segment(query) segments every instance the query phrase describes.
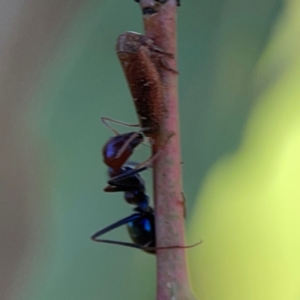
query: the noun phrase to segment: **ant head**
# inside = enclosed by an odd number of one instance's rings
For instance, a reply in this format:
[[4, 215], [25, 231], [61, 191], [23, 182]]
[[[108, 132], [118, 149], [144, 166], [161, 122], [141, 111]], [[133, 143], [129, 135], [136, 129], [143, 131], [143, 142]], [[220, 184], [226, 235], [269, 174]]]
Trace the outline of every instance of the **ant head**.
[[138, 132], [131, 132], [129, 133], [121, 134], [111, 138], [109, 140], [104, 146], [102, 151], [103, 153], [103, 160], [106, 165], [116, 170], [120, 169], [122, 166], [132, 154], [134, 150], [139, 144], [143, 142], [144, 139], [142, 134]]

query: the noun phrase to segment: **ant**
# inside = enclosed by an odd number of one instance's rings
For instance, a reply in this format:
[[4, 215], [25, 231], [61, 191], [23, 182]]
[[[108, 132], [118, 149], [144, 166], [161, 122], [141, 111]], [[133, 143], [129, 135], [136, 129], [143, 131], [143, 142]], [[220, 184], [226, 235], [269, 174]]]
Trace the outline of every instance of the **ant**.
[[[148, 253], [155, 254], [157, 249], [188, 248], [192, 247], [196, 245], [186, 246], [176, 246], [156, 247], [155, 234], [155, 217], [153, 209], [149, 204], [149, 198], [145, 192], [145, 183], [139, 173], [147, 169], [155, 157], [153, 156], [144, 163], [136, 166], [135, 163], [125, 163], [133, 153], [136, 147], [145, 140], [141, 132], [128, 132], [130, 133], [118, 134], [107, 141], [102, 150], [104, 163], [108, 166], [110, 180], [108, 180], [108, 186], [103, 190], [107, 192], [124, 192], [124, 197], [127, 203], [135, 205], [134, 211], [135, 213], [112, 224], [104, 228], [92, 235], [91, 239], [96, 242], [120, 245], [140, 249]], [[131, 243], [102, 239], [98, 238], [108, 232], [123, 225], [127, 225], [128, 233], [133, 242]], [[104, 124], [107, 119], [103, 118]]]
[[[108, 166], [110, 179], [108, 182], [109, 185], [104, 189], [107, 192], [116, 192], [120, 191], [124, 192], [124, 197], [127, 203], [137, 206], [133, 209], [135, 213], [97, 232], [91, 237], [93, 241], [121, 245], [141, 249], [149, 253], [155, 253], [155, 221], [153, 209], [149, 205], [149, 198], [145, 193], [145, 184], [139, 173], [147, 169], [147, 166], [138, 167], [135, 169], [132, 163], [125, 164], [128, 159], [133, 153], [134, 149], [144, 141], [143, 135], [139, 132], [128, 132], [130, 133], [119, 134], [109, 139], [103, 148], [103, 161]], [[112, 230], [126, 224], [130, 236], [134, 243], [129, 243], [107, 240], [98, 239], [98, 237]]]

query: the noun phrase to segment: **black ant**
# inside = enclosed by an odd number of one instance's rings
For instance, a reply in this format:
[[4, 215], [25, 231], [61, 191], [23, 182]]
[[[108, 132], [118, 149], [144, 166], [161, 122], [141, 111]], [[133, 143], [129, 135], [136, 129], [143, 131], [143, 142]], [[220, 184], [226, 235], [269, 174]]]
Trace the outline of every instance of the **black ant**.
[[[145, 183], [138, 173], [147, 169], [147, 165], [135, 169], [133, 164], [125, 164], [128, 159], [132, 154], [135, 148], [142, 143], [144, 139], [142, 134], [138, 132], [131, 132], [118, 135], [108, 140], [103, 149], [103, 158], [104, 162], [109, 168], [109, 178], [108, 185], [104, 190], [107, 192], [116, 192], [120, 191], [124, 192], [124, 198], [128, 203], [137, 206], [133, 209], [135, 213], [97, 232], [91, 237], [93, 241], [121, 245], [141, 249], [149, 253], [155, 253], [155, 225], [153, 209], [149, 205], [149, 199], [145, 192]], [[126, 225], [130, 236], [134, 243], [129, 243], [109, 240], [97, 239], [102, 235], [122, 225]]]
[[[109, 167], [108, 172], [110, 179], [107, 186], [103, 191], [110, 192], [124, 192], [124, 197], [127, 203], [137, 206], [133, 209], [135, 213], [112, 224], [104, 228], [92, 235], [91, 240], [98, 242], [121, 245], [139, 249], [149, 253], [155, 254], [157, 249], [191, 248], [202, 242], [189, 246], [176, 246], [156, 247], [155, 234], [155, 218], [153, 209], [149, 204], [149, 198], [145, 192], [145, 183], [139, 173], [147, 169], [159, 153], [159, 152], [141, 164], [129, 163], [125, 164], [129, 158], [133, 153], [134, 149], [144, 141], [143, 130], [139, 132], [132, 132], [121, 134], [112, 129], [117, 135], [109, 139], [104, 146], [102, 150], [103, 158], [104, 163]], [[128, 233], [133, 242], [131, 243], [101, 239], [97, 239], [102, 235], [123, 225], [127, 225]], [[106, 122], [108, 120], [115, 121], [107, 118], [102, 118], [103, 123], [111, 128]], [[123, 123], [116, 121], [118, 123]]]

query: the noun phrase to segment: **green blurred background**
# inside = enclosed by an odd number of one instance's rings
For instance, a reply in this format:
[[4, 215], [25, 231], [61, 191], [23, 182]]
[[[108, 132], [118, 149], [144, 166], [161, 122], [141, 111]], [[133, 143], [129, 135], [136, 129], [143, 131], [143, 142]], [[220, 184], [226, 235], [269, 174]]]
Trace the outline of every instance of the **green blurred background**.
[[[125, 31], [143, 32], [139, 6], [131, 0], [115, 1], [40, 1], [33, 0], [18, 4], [19, 10], [14, 16], [16, 22], [8, 23], [12, 32], [6, 41], [1, 82], [2, 94], [1, 181], [2, 193], [1, 231], [3, 237], [1, 255], [1, 299], [25, 300], [134, 299], [155, 299], [155, 257], [136, 250], [93, 243], [89, 238], [95, 231], [132, 213], [121, 194], [109, 194], [102, 192], [107, 179], [106, 169], [102, 162], [101, 147], [112, 134], [100, 121], [100, 117], [105, 116], [128, 122], [136, 122], [133, 104], [114, 49], [118, 35]], [[300, 94], [299, 0], [265, 0], [182, 0], [182, 5], [178, 10], [178, 34], [179, 88], [184, 192], [187, 199], [187, 225], [190, 243], [203, 238], [204, 244], [189, 251], [193, 286], [200, 300], [300, 300], [299, 184], [300, 172]], [[128, 241], [127, 229], [123, 228], [108, 235], [115, 239]], [[135, 160], [142, 160], [150, 155], [147, 147], [140, 147]], [[147, 188], [151, 195], [151, 170], [143, 176], [148, 179]]]

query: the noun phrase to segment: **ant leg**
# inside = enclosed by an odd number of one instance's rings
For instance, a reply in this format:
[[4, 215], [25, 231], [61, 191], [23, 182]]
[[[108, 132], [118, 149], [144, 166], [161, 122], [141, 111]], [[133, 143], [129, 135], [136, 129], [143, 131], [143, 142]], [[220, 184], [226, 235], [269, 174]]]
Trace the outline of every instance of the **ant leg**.
[[169, 134], [169, 135], [160, 147], [158, 151], [153, 155], [145, 161], [137, 166], [136, 165], [136, 169], [140, 169], [145, 168], [143, 167], [149, 168], [153, 163], [161, 154], [162, 150], [168, 142], [174, 135], [175, 133], [173, 132]]
[[98, 237], [110, 231], [135, 220], [141, 218], [141, 215], [139, 214], [134, 214], [121, 220], [109, 226], [108, 226], [92, 235], [91, 238], [93, 241], [103, 243], [118, 245], [134, 248], [144, 250], [144, 248], [148, 248], [146, 246], [142, 246], [137, 244], [125, 242], [115, 241], [114, 240], [98, 239]]
[[137, 124], [132, 124], [120, 121], [106, 117], [101, 117], [101, 122], [106, 126], [112, 130], [116, 135], [120, 135], [119, 134], [111, 125], [110, 126], [108, 122], [110, 122], [126, 126], [131, 127], [138, 127], [141, 125]]
[[94, 234], [91, 237], [92, 240], [97, 242], [101, 240], [99, 240], [96, 238], [106, 233], [119, 227], [135, 220], [141, 218], [141, 215], [137, 213], [135, 214], [133, 214], [128, 217], [122, 219], [102, 229], [98, 231]]
[[[100, 240], [95, 240], [93, 241], [98, 242], [110, 244], [118, 245], [134, 248], [143, 250], [148, 248], [146, 247], [135, 244], [126, 242], [115, 241], [111, 240], [98, 239]], [[149, 250], [151, 250], [150, 247]]]
[[121, 174], [114, 177], [109, 180], [108, 179], [108, 184], [110, 185], [119, 187], [124, 186], [128, 187], [128, 183], [124, 184], [122, 182], [126, 179], [147, 169], [149, 167], [145, 166], [143, 167], [129, 170], [124, 173]]
[[184, 246], [179, 245], [169, 246], [156, 247], [152, 247], [142, 246], [141, 249], [147, 251], [165, 250], [168, 249], [187, 249], [195, 247], [204, 242], [201, 240], [193, 244]]
[[122, 242], [110, 240], [100, 239], [102, 240], [95, 240], [93, 241], [104, 243], [118, 245], [134, 248], [138, 249], [143, 250], [154, 255], [156, 250], [178, 249], [188, 249], [193, 248], [197, 246], [202, 243], [204, 242], [201, 240], [198, 242], [191, 245], [183, 246], [181, 246], [177, 245], [173, 246], [153, 247], [143, 246], [131, 243], [126, 242]]

